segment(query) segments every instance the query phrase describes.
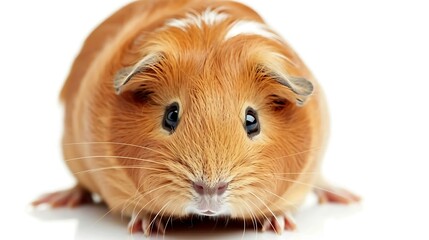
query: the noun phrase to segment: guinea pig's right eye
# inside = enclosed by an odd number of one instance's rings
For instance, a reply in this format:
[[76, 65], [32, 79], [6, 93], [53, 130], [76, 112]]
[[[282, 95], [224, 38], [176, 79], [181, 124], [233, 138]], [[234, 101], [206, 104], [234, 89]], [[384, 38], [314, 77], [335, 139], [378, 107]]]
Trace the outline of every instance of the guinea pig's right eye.
[[249, 107], [246, 111], [245, 122], [245, 127], [248, 137], [251, 138], [259, 134], [260, 130], [260, 126], [257, 114], [255, 110]]
[[162, 123], [163, 128], [171, 133], [173, 133], [177, 126], [179, 121], [179, 107], [177, 103], [174, 103], [169, 106], [166, 109], [163, 119], [163, 125]]

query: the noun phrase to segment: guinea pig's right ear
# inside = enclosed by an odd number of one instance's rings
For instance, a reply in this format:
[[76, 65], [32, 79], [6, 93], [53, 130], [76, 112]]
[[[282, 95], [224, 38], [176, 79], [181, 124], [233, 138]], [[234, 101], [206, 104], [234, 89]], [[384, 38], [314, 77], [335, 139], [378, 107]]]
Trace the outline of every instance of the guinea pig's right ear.
[[302, 76], [294, 76], [288, 71], [286, 66], [293, 64], [292, 60], [284, 55], [269, 49], [262, 52], [265, 54], [261, 54], [255, 55], [258, 57], [256, 61], [258, 62], [257, 71], [261, 73], [265, 76], [273, 80], [279, 84], [278, 87], [280, 91], [287, 90], [286, 94], [283, 95], [291, 102], [295, 102], [296, 106], [304, 106], [314, 92], [314, 86], [312, 82], [308, 79]]
[[314, 91], [314, 87], [312, 83], [308, 80], [304, 78], [300, 77], [290, 76], [289, 74], [282, 72], [271, 72], [272, 76], [277, 82], [291, 90], [294, 94], [295, 101], [297, 106], [303, 106], [308, 99], [313, 93]]
[[160, 61], [162, 55], [160, 54], [153, 53], [145, 56], [144, 58], [134, 65], [119, 70], [114, 79], [114, 86], [117, 96], [124, 92], [138, 88], [141, 83], [137, 82], [138, 81], [133, 81], [133, 78], [136, 74], [149, 72], [154, 69], [156, 64]]

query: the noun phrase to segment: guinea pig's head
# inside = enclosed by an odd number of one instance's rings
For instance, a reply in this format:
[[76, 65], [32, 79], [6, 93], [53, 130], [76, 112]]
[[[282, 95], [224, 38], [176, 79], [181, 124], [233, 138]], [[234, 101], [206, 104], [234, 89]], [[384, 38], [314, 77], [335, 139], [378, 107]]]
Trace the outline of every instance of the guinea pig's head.
[[[246, 34], [234, 33], [234, 22], [225, 22], [212, 27], [207, 24], [165, 27], [141, 37], [133, 62], [119, 70], [114, 81], [117, 98], [112, 121], [112, 141], [131, 144], [127, 146], [117, 146], [115, 155], [127, 157], [118, 161], [125, 166], [138, 191], [133, 197], [139, 208], [150, 209], [156, 214], [183, 216], [194, 214], [208, 216], [225, 216], [249, 218], [268, 211], [268, 205], [279, 200], [293, 183], [284, 180], [284, 173], [299, 173], [306, 165], [305, 155], [299, 153], [307, 150], [311, 137], [308, 128], [309, 123], [305, 105], [313, 91], [313, 84], [299, 75], [305, 68], [290, 49], [269, 30], [264, 30], [263, 34]], [[263, 24], [254, 22], [257, 28]], [[286, 176], [294, 179], [294, 174]]]

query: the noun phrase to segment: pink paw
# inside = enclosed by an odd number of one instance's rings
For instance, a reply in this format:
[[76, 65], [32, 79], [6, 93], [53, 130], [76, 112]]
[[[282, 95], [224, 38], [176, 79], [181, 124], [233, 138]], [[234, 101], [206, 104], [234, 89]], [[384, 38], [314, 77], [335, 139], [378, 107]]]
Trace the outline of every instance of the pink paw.
[[314, 191], [318, 197], [319, 203], [328, 203], [349, 204], [358, 202], [362, 199], [360, 197], [347, 190], [341, 188], [330, 186], [327, 187], [314, 189]]
[[92, 198], [91, 193], [79, 186], [76, 186], [70, 189], [47, 194], [32, 202], [32, 206], [38, 206], [43, 204], [47, 204], [53, 208], [64, 207], [76, 207], [80, 205], [93, 202]]
[[264, 222], [262, 226], [262, 231], [266, 231], [270, 229], [274, 230], [279, 235], [283, 233], [283, 230], [287, 230], [292, 231], [296, 229], [296, 224], [293, 218], [287, 213], [285, 213], [285, 214], [267, 219]]
[[149, 216], [145, 215], [142, 217], [133, 216], [128, 224], [128, 231], [131, 233], [142, 232], [146, 236], [150, 236], [152, 232], [161, 233], [161, 234], [165, 234], [165, 227], [162, 220], [158, 218], [151, 219]]

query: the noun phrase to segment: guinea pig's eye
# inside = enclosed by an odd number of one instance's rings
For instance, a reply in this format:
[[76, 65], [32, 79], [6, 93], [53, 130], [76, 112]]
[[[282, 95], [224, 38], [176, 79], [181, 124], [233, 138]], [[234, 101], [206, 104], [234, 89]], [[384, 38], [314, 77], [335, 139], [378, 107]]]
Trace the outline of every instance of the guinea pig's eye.
[[163, 119], [163, 128], [171, 133], [175, 130], [179, 121], [179, 107], [177, 103], [174, 103], [169, 106], [166, 109]]
[[260, 130], [260, 125], [259, 123], [257, 114], [255, 110], [249, 107], [246, 111], [245, 122], [245, 128], [247, 132], [248, 137], [250, 138], [255, 136], [259, 134]]

